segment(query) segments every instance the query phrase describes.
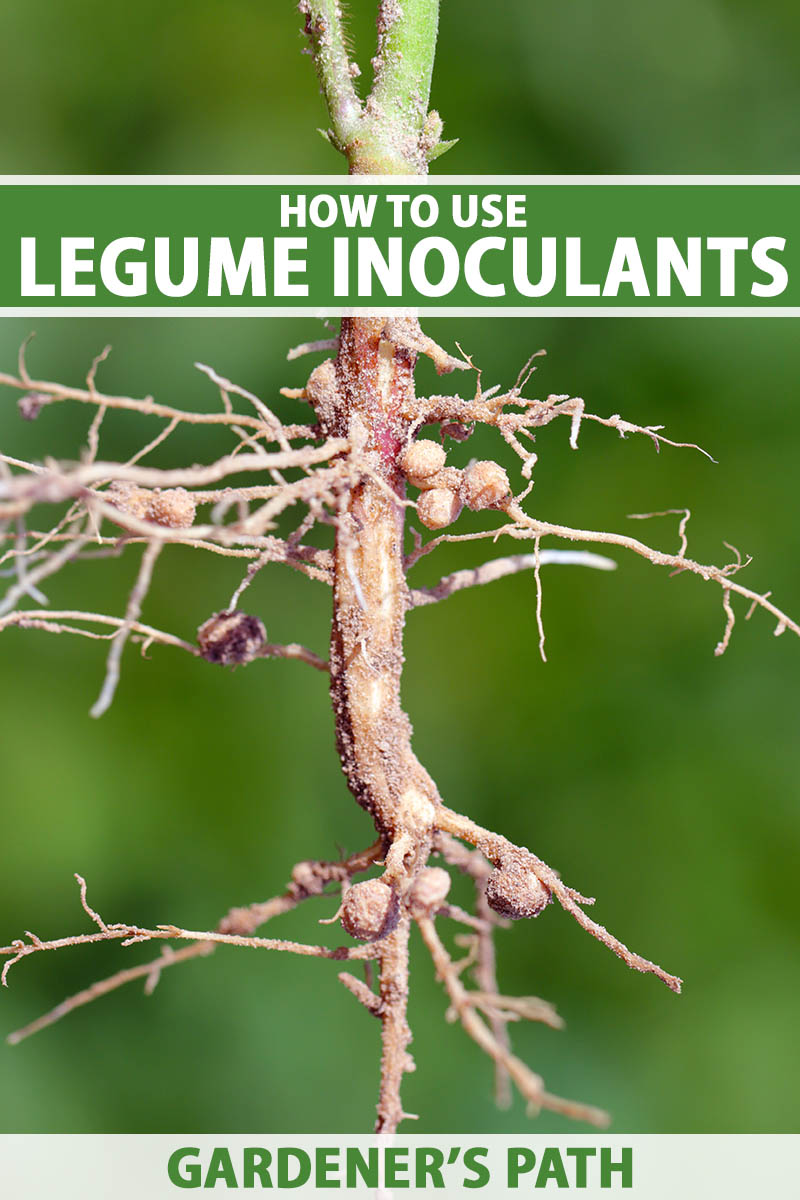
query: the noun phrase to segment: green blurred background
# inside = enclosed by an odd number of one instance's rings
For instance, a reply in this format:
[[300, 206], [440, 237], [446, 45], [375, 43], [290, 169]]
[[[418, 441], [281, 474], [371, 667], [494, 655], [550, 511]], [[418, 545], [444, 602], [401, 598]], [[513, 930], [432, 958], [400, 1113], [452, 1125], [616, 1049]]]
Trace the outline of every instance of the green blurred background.
[[[517, 1027], [514, 1044], [555, 1091], [608, 1107], [620, 1132], [775, 1132], [796, 1130], [800, 969], [795, 905], [800, 821], [796, 643], [761, 616], [738, 624], [727, 656], [712, 656], [724, 623], [718, 590], [621, 557], [614, 576], [548, 567], [544, 581], [549, 663], [537, 659], [532, 578], [514, 578], [410, 615], [405, 699], [416, 728], [415, 745], [450, 803], [535, 849], [580, 889], [598, 895], [597, 916], [630, 944], [686, 978], [683, 998], [631, 972], [556, 910], [499, 936], [503, 988], [554, 1000], [569, 1024], [566, 1033]], [[103, 675], [103, 645], [10, 630], [0, 644], [3, 826], [0, 854], [0, 943], [28, 928], [55, 937], [82, 925], [72, 871], [88, 876], [91, 898], [107, 918], [208, 927], [230, 906], [274, 894], [294, 861], [368, 843], [370, 824], [348, 795], [336, 761], [324, 679], [300, 665], [265, 661], [233, 674], [157, 647], [148, 662], [129, 650], [116, 704], [99, 723], [86, 715]], [[433, 99], [460, 145], [443, 162], [449, 172], [790, 172], [798, 170], [800, 8], [772, 0], [679, 0], [667, 7], [634, 0], [570, 0], [560, 5], [445, 0]], [[459, 340], [485, 369], [485, 381], [511, 382], [529, 352], [545, 345], [540, 390], [584, 395], [594, 411], [667, 426], [674, 437], [707, 445], [720, 463], [587, 427], [576, 455], [558, 424], [540, 434], [535, 511], [554, 520], [626, 529], [626, 513], [689, 505], [694, 555], [725, 562], [724, 538], [756, 556], [747, 581], [800, 612], [797, 504], [800, 345], [791, 320], [475, 320], [428, 323], [445, 346]], [[0, 168], [3, 172], [338, 172], [342, 166], [313, 130], [325, 119], [291, 0], [147, 0], [111, 7], [99, 0], [5, 0], [2, 17]], [[5, 1131], [364, 1131], [372, 1122], [378, 1070], [378, 1028], [336, 981], [334, 964], [223, 950], [165, 975], [153, 998], [123, 990], [15, 1049], [0, 1048], [0, 1128]], [[35, 374], [77, 384], [107, 341], [115, 347], [99, 378], [104, 389], [208, 408], [217, 396], [191, 366], [198, 357], [275, 403], [278, 386], [303, 384], [305, 364], [284, 362], [291, 344], [325, 334], [313, 321], [39, 320], [29, 362]], [[417, 1132], [529, 1130], [522, 1106], [494, 1111], [489, 1066], [445, 1013], [426, 955], [416, 945], [411, 1016], [418, 1070], [404, 1090]], [[176, 549], [163, 556], [145, 618], [187, 637], [227, 600], [240, 573], [236, 565]], [[144, 952], [102, 947], [28, 961], [15, 971], [0, 1007], [4, 1032]], [[323, 587], [275, 568], [263, 572], [246, 597], [275, 640], [298, 639], [324, 652], [329, 599]], [[0, 406], [0, 444], [8, 454], [77, 454], [90, 417], [59, 405], [25, 426], [9, 392]], [[132, 556], [77, 566], [47, 587], [51, 602], [120, 613], [136, 567]], [[145, 438], [137, 419], [107, 419], [104, 455], [129, 455]], [[156, 460], [166, 465], [220, 454], [218, 438], [170, 442]], [[316, 938], [332, 899], [284, 920], [286, 935]], [[362, 63], [372, 52], [374, 3], [350, 0]], [[31, 321], [0, 324], [0, 368], [10, 369]], [[419, 568], [420, 583], [481, 556], [456, 548]], [[673, 522], [633, 528], [666, 548], [678, 546]], [[541, 1116], [538, 1132], [569, 1128], [560, 1118]], [[497, 449], [470, 442], [463, 456]]]

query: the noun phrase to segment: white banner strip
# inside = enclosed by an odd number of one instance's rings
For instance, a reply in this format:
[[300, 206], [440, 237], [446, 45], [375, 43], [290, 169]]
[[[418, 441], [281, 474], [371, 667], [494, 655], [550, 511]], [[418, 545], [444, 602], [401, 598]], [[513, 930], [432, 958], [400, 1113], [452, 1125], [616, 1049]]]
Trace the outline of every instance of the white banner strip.
[[416, 1195], [505, 1197], [542, 1191], [574, 1191], [591, 1200], [619, 1193], [645, 1200], [775, 1200], [797, 1195], [797, 1164], [800, 1157], [800, 1135], [613, 1135], [537, 1136], [530, 1133], [510, 1137], [470, 1135], [443, 1137], [306, 1136], [120, 1135], [0, 1135], [2, 1195], [17, 1200], [175, 1200], [183, 1191], [286, 1191], [295, 1195], [329, 1197], [331, 1189], [384, 1197], [397, 1193]]
[[698, 307], [626, 306], [597, 308], [585, 307], [480, 307], [470, 308], [426, 306], [405, 309], [384, 305], [378, 308], [276, 307], [143, 307], [139, 306], [119, 307], [0, 307], [0, 318], [42, 319], [47, 318], [213, 318], [297, 318], [384, 317], [412, 315], [419, 317], [473, 318], [507, 317], [532, 319], [541, 318], [791, 318], [800, 318], [800, 307], [762, 307], [738, 306]]

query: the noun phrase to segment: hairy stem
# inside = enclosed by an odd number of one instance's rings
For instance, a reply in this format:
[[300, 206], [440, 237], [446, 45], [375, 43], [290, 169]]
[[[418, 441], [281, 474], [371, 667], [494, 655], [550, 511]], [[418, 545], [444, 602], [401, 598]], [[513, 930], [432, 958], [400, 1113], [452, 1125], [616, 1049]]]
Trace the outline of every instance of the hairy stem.
[[358, 151], [350, 157], [351, 170], [357, 173], [419, 173], [427, 168], [420, 150], [420, 140], [427, 117], [438, 28], [439, 0], [381, 0], [378, 18], [378, 50], [375, 62], [375, 83], [367, 106]]
[[340, 147], [346, 146], [352, 138], [361, 115], [361, 105], [352, 82], [351, 66], [344, 39], [341, 11], [339, 0], [300, 0], [299, 11], [305, 16], [305, 29], [332, 125], [333, 141]]
[[391, 117], [413, 123], [421, 130], [427, 112], [438, 31], [439, 0], [382, 0], [378, 18], [379, 50], [373, 95]]
[[305, 28], [331, 122], [328, 138], [345, 156], [352, 174], [425, 174], [429, 160], [446, 147], [439, 145], [442, 123], [437, 114], [427, 112], [438, 31], [439, 0], [382, 0], [378, 7], [374, 86], [363, 107], [351, 80], [361, 71], [350, 60], [346, 46], [339, 0], [300, 0], [299, 8], [305, 19]]

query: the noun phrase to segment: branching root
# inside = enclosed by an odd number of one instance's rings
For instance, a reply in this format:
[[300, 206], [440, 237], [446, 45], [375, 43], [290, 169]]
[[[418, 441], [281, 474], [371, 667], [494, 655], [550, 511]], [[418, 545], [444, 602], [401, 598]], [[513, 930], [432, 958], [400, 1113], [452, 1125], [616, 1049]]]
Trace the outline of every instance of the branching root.
[[[557, 394], [534, 400], [526, 395], [539, 355], [532, 356], [510, 390], [484, 386], [469, 356], [445, 352], [410, 318], [344, 318], [339, 337], [297, 346], [288, 357], [332, 352], [303, 387], [284, 389], [282, 403], [311, 405], [312, 423], [284, 420], [278, 409], [204, 365], [196, 364], [214, 395], [211, 411], [193, 411], [99, 391], [97, 377], [108, 350], [94, 359], [82, 389], [31, 378], [23, 345], [16, 374], [0, 374], [0, 386], [20, 394], [19, 416], [45, 423], [54, 404], [86, 405], [91, 415], [73, 462], [31, 461], [0, 453], [0, 575], [9, 581], [0, 603], [0, 629], [32, 629], [108, 642], [105, 676], [92, 715], [105, 713], [118, 691], [127, 643], [173, 647], [219, 666], [243, 666], [263, 657], [297, 658], [325, 674], [330, 686], [339, 754], [350, 790], [375, 823], [376, 842], [364, 851], [335, 862], [299, 862], [281, 896], [229, 911], [212, 930], [106, 921], [89, 903], [83, 878], [76, 876], [90, 930], [49, 940], [29, 933], [1, 948], [3, 986], [22, 959], [91, 943], [161, 943], [158, 955], [88, 986], [8, 1038], [14, 1044], [127, 983], [141, 981], [150, 995], [166, 970], [230, 945], [363, 964], [364, 978], [345, 970], [338, 978], [381, 1027], [381, 1072], [377, 1128], [390, 1134], [407, 1115], [400, 1100], [403, 1077], [414, 1068], [408, 1015], [410, 933], [415, 923], [447, 997], [448, 1019], [457, 1021], [494, 1064], [496, 1102], [505, 1107], [514, 1086], [534, 1112], [544, 1108], [602, 1127], [608, 1119], [599, 1109], [559, 1098], [512, 1051], [508, 1026], [527, 1019], [559, 1030], [564, 1022], [547, 1000], [503, 995], [497, 980], [494, 935], [511, 921], [538, 917], [555, 901], [584, 929], [636, 971], [654, 975], [676, 993], [682, 981], [626, 946], [584, 911], [594, 902], [571, 888], [541, 858], [447, 806], [411, 748], [409, 723], [399, 699], [406, 613], [526, 571], [533, 575], [539, 647], [545, 659], [543, 583], [551, 566], [570, 565], [611, 572], [617, 564], [596, 548], [624, 550], [674, 574], [693, 574], [720, 587], [725, 624], [715, 655], [729, 649], [735, 624], [735, 596], [774, 619], [776, 635], [800, 627], [763, 592], [742, 585], [738, 573], [750, 563], [738, 553], [724, 566], [703, 565], [689, 556], [686, 508], [633, 517], [678, 516], [678, 552], [661, 551], [629, 535], [560, 525], [526, 511], [537, 461], [534, 440], [552, 422], [565, 417], [574, 449], [585, 421], [669, 447], [697, 446], [668, 439], [659, 427], [592, 415], [582, 399]], [[329, 661], [298, 643], [271, 643], [262, 617], [242, 611], [243, 595], [261, 571], [280, 563], [332, 588], [333, 614]], [[232, 595], [218, 596], [200, 630], [166, 631], [142, 619], [148, 596], [158, 585], [156, 568], [175, 544], [242, 562], [244, 572]], [[85, 560], [126, 555], [141, 545], [126, 605], [119, 615], [52, 606], [40, 588]], [[340, 924], [356, 944], [329, 946], [260, 936], [258, 928], [313, 896], [333, 898], [336, 907], [326, 924]], [[408, 576], [421, 559], [450, 543], [501, 539], [531, 543], [531, 548], [444, 575], [434, 587], [411, 586]], [[520, 460], [521, 488], [515, 493], [505, 466], [490, 459], [454, 465], [447, 444], [465, 442], [478, 424], [492, 428]], [[137, 452], [123, 463], [102, 461], [104, 417], [113, 410], [158, 423]], [[476, 379], [475, 395], [416, 397], [413, 370], [422, 353], [443, 373], [472, 368]], [[147, 465], [155, 449], [173, 450], [184, 427], [209, 429], [215, 438], [207, 462], [169, 469]], [[305, 0], [309, 37], [332, 71], [348, 59], [332, 28], [319, 23], [319, 5]], [[474, 886], [474, 912], [448, 900], [451, 871], [464, 872]], [[455, 960], [439, 934], [443, 921], [455, 924], [465, 955]], [[482, 515], [484, 525], [469, 533], [449, 531], [463, 508]], [[429, 535], [412, 528], [413, 549], [405, 545], [405, 520], [410, 512]], [[337, 96], [346, 125], [354, 93], [347, 87]], [[333, 530], [333, 548], [320, 544], [319, 531]], [[438, 441], [418, 436], [431, 425], [440, 427]]]

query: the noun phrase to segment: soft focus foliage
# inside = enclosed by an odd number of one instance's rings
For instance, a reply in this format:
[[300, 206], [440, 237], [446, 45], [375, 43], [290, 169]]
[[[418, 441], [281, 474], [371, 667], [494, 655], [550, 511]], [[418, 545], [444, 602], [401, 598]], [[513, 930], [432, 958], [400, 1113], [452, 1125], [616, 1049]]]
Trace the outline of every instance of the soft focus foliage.
[[[409, 615], [406, 694], [419, 752], [448, 801], [532, 848], [599, 901], [596, 914], [630, 944], [685, 977], [683, 998], [631, 973], [555, 910], [500, 937], [501, 977], [509, 992], [536, 992], [557, 1003], [569, 1029], [519, 1028], [516, 1045], [554, 1089], [610, 1108], [619, 1131], [791, 1131], [795, 1123], [800, 962], [793, 890], [800, 838], [797, 731], [798, 647], [761, 616], [738, 624], [725, 658], [712, 656], [724, 624], [718, 591], [619, 556], [616, 575], [546, 567], [542, 574], [549, 663], [537, 659], [533, 580], [521, 575]], [[30, 927], [44, 937], [74, 930], [79, 916], [72, 871], [86, 875], [93, 901], [108, 919], [209, 926], [230, 906], [277, 892], [294, 860], [369, 843], [372, 827], [347, 792], [335, 758], [324, 677], [291, 662], [258, 662], [232, 673], [157, 647], [146, 663], [129, 647], [117, 701], [100, 723], [87, 718], [102, 677], [103, 646], [12, 629], [0, 641], [3, 821], [0, 941]], [[554, 6], [462, 0], [445, 5], [433, 99], [459, 143], [443, 164], [452, 172], [780, 172], [796, 170], [800, 19], [795, 4], [682, 0], [668, 10], [627, 0]], [[485, 369], [484, 381], [510, 383], [530, 351], [545, 345], [540, 390], [584, 395], [594, 411], [667, 426], [670, 436], [703, 443], [720, 462], [585, 427], [579, 453], [568, 450], [566, 424], [542, 431], [532, 511], [548, 519], [624, 530], [626, 512], [691, 506], [690, 553], [725, 562], [724, 538], [756, 557], [746, 576], [797, 616], [800, 604], [796, 495], [800, 426], [797, 327], [789, 320], [503, 320], [429, 323], [443, 346], [459, 340]], [[369, 1126], [377, 1077], [377, 1027], [336, 981], [334, 964], [225, 951], [167, 974], [152, 998], [122, 992], [0, 1057], [0, 1127], [3, 1131], [352, 1130]], [[341, 166], [313, 130], [325, 119], [292, 4], [142, 0], [134, 7], [13, 0], [4, 7], [0, 168], [2, 172], [326, 172]], [[217, 393], [190, 365], [198, 357], [274, 404], [279, 386], [304, 382], [305, 362], [284, 363], [288, 346], [324, 332], [310, 321], [38, 321], [31, 371], [77, 384], [106, 341], [116, 348], [99, 375], [100, 387], [210, 408]], [[528, 1129], [521, 1108], [499, 1115], [490, 1106], [490, 1068], [456, 1028], [442, 1028], [443, 999], [420, 961], [410, 1013], [419, 1067], [405, 1094], [422, 1131]], [[164, 553], [144, 617], [187, 638], [228, 600], [239, 568], [177, 549]], [[8, 1031], [137, 952], [102, 947], [23, 964], [0, 999], [0, 1029]], [[272, 566], [246, 596], [274, 640], [299, 640], [323, 653], [329, 598], [323, 587]], [[0, 397], [2, 448], [22, 456], [77, 453], [91, 414], [55, 406], [25, 425], [8, 393]], [[136, 567], [133, 557], [75, 567], [47, 589], [51, 602], [120, 613]], [[144, 439], [123, 413], [105, 422], [105, 456], [130, 454]], [[315, 917], [333, 915], [334, 899], [284, 919], [280, 931], [318, 938]], [[30, 321], [0, 324], [0, 365], [11, 370]], [[631, 531], [676, 550], [675, 526], [665, 519]], [[440, 556], [442, 570], [480, 561], [477, 546]], [[371, 2], [353, 0], [358, 33], [371, 40]], [[179, 443], [186, 460], [209, 449], [201, 432]], [[480, 456], [497, 451], [488, 441], [455, 452]], [[434, 582], [434, 564], [420, 564], [418, 582]], [[537, 1132], [565, 1126], [557, 1117], [542, 1117]], [[173, 466], [171, 442], [153, 461]], [[433, 387], [433, 370], [421, 367], [420, 387]]]

